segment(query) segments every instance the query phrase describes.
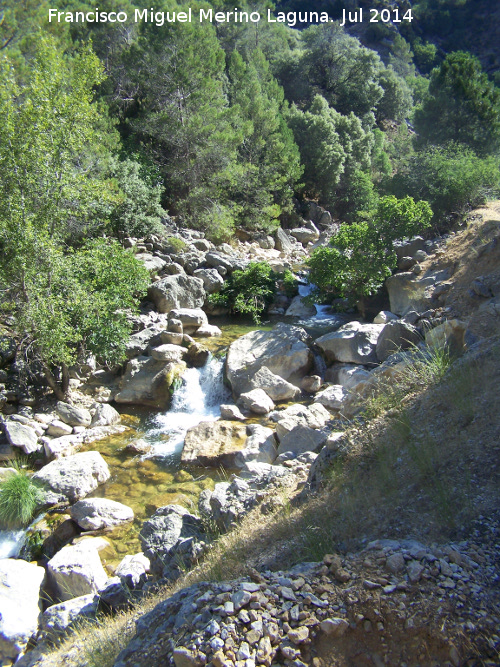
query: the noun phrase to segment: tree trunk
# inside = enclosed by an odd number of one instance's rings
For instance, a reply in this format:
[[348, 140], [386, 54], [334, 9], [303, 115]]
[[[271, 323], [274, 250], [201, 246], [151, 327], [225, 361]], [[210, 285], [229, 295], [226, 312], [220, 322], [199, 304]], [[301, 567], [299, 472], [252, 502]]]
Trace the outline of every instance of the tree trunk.
[[62, 364], [62, 386], [61, 388], [63, 393], [66, 398], [68, 393], [69, 387], [69, 381], [70, 379], [69, 372], [68, 368], [66, 364]]
[[66, 397], [65, 393], [62, 389], [58, 384], [51, 370], [48, 365], [44, 363], [43, 365], [45, 377], [50, 387], [54, 393], [57, 399], [61, 401], [65, 401]]

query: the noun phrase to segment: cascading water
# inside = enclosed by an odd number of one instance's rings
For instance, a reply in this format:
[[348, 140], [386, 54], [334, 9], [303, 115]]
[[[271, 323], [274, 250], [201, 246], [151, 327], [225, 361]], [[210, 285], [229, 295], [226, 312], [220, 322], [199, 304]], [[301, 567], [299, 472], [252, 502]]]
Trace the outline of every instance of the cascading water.
[[[187, 430], [203, 421], [213, 421], [220, 417], [220, 405], [230, 398], [230, 392], [223, 384], [223, 360], [211, 356], [203, 368], [190, 368], [185, 371], [182, 380], [182, 385], [174, 392], [171, 408], [166, 414], [155, 416], [153, 423], [153, 427], [148, 435], [154, 446], [154, 456], [167, 456], [180, 453]], [[166, 442], [159, 442], [157, 438], [161, 433], [169, 436]]]
[[[313, 304], [316, 309], [316, 314], [304, 321], [298, 324], [313, 326], [317, 323], [322, 326], [325, 325], [332, 328], [338, 327], [345, 323], [346, 319], [343, 315], [332, 313], [331, 306], [327, 305]], [[303, 297], [309, 296], [315, 287], [312, 283], [300, 284], [298, 290], [300, 296]]]
[[0, 559], [12, 558], [16, 558], [19, 554], [26, 538], [26, 530], [21, 530], [19, 531], [0, 531]]

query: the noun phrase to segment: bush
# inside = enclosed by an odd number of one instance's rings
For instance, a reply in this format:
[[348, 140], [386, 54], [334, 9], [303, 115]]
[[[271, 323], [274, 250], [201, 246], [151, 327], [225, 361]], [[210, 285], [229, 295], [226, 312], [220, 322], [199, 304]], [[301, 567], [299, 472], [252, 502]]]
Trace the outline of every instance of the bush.
[[406, 193], [429, 201], [434, 212], [435, 218], [451, 212], [461, 213], [470, 206], [475, 206], [483, 202], [488, 195], [494, 194], [500, 183], [500, 172], [496, 161], [493, 157], [479, 158], [471, 149], [459, 144], [451, 143], [444, 147], [432, 147], [413, 156], [409, 163], [407, 172], [396, 176], [393, 181], [393, 190], [398, 194]]
[[361, 297], [371, 295], [378, 290], [397, 264], [397, 258], [393, 246], [395, 240], [413, 236], [429, 226], [432, 212], [428, 203], [424, 201], [416, 202], [410, 197], [399, 200], [392, 196], [382, 198], [379, 202], [377, 212], [372, 221], [341, 225], [339, 231], [330, 241], [330, 247], [321, 247], [313, 252], [309, 261], [310, 271], [310, 282], [316, 285], [320, 292], [357, 301]]
[[277, 281], [282, 279], [285, 293], [292, 293], [294, 278], [290, 271], [283, 273], [275, 273], [267, 262], [251, 262], [245, 270], [236, 270], [224, 284], [220, 292], [209, 296], [210, 303], [228, 307], [233, 312], [251, 315], [255, 323], [260, 322], [261, 315], [272, 302], [275, 294]]
[[37, 506], [41, 502], [42, 496], [42, 492], [31, 480], [24, 472], [17, 472], [3, 482], [0, 488], [0, 522], [5, 528], [12, 529], [24, 527], [30, 522]]

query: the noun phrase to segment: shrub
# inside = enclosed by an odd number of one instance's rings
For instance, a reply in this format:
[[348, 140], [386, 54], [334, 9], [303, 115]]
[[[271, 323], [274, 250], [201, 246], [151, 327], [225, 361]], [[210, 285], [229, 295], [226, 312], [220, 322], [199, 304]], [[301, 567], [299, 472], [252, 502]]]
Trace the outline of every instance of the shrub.
[[393, 246], [395, 240], [412, 236], [429, 226], [432, 212], [428, 203], [424, 201], [416, 202], [409, 196], [399, 200], [392, 196], [382, 198], [379, 202], [376, 216], [369, 222], [361, 222], [350, 224], [342, 224], [338, 232], [330, 241], [330, 247], [321, 247], [313, 252], [309, 261], [311, 282], [316, 285], [320, 293], [347, 298], [355, 301], [362, 297], [376, 293], [398, 262]]
[[9, 529], [18, 528], [26, 526], [32, 518], [35, 510], [42, 498], [42, 492], [31, 480], [24, 472], [17, 472], [3, 482], [0, 488], [0, 523]]
[[262, 314], [273, 300], [276, 288], [276, 282], [282, 279], [286, 294], [292, 290], [293, 276], [291, 272], [275, 273], [267, 262], [251, 262], [246, 269], [234, 271], [219, 293], [210, 295], [208, 299], [211, 303], [228, 307], [234, 312], [251, 315], [255, 323], [259, 323]]
[[166, 243], [177, 253], [181, 253], [186, 249], [187, 245], [183, 239], [176, 237], [171, 236], [166, 238]]

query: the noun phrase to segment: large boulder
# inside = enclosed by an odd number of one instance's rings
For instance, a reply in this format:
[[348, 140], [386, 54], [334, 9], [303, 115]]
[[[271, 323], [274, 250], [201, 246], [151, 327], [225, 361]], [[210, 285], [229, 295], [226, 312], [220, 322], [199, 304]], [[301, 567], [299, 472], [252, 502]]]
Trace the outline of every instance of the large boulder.
[[92, 419], [90, 412], [87, 409], [71, 405], [65, 402], [59, 401], [56, 406], [56, 411], [63, 422], [71, 426], [81, 426], [86, 427], [90, 426]]
[[27, 454], [29, 454], [39, 450], [40, 446], [38, 442], [38, 436], [34, 429], [30, 426], [12, 421], [8, 421], [4, 423], [4, 431], [10, 445], [20, 448]]
[[131, 508], [121, 503], [105, 498], [90, 498], [80, 500], [71, 507], [70, 514], [73, 520], [84, 530], [91, 531], [111, 528], [134, 520], [134, 513]]
[[276, 230], [276, 240], [275, 244], [276, 248], [285, 254], [291, 254], [294, 250], [295, 246], [294, 242], [290, 240], [290, 238], [281, 227]]
[[154, 574], [172, 579], [178, 576], [182, 565], [188, 567], [193, 564], [206, 548], [204, 540], [202, 519], [195, 516], [179, 505], [168, 505], [158, 509], [152, 517], [143, 523], [139, 536], [144, 553], [150, 562], [151, 570]]
[[311, 229], [303, 227], [299, 228], [295, 228], [290, 231], [290, 234], [302, 244], [313, 243], [320, 237], [319, 232], [313, 225], [314, 229]]
[[388, 278], [385, 283], [389, 296], [391, 312], [403, 316], [411, 310], [422, 312], [430, 308], [433, 288], [436, 281], [434, 275], [420, 279], [416, 278], [415, 274], [411, 272], [396, 273]]
[[241, 270], [245, 269], [247, 262], [235, 257], [233, 257], [227, 254], [216, 251], [210, 251], [205, 256], [205, 261], [208, 266], [218, 269], [218, 267], [224, 267], [224, 269], [230, 273], [235, 270]]
[[38, 620], [41, 609], [40, 593], [45, 579], [45, 570], [35, 564], [28, 563], [24, 560], [10, 559], [2, 559], [0, 563], [0, 663], [9, 664], [23, 654], [30, 639], [37, 631]]
[[388, 357], [394, 353], [411, 348], [418, 344], [422, 339], [415, 327], [402, 321], [391, 321], [385, 325], [379, 336], [376, 347], [376, 353], [378, 358], [381, 362], [385, 361]]
[[154, 360], [158, 361], [178, 363], [182, 360], [186, 353], [186, 349], [178, 345], [165, 343], [157, 347], [151, 349], [151, 356]]
[[380, 324], [362, 324], [356, 321], [353, 321], [341, 327], [337, 330], [324, 335], [317, 339], [316, 343], [323, 352], [328, 362], [338, 361], [347, 363], [366, 364], [377, 364], [376, 349], [377, 341], [382, 330], [386, 325]]
[[465, 346], [465, 337], [467, 326], [464, 322], [456, 319], [452, 319], [445, 322], [430, 330], [426, 333], [425, 340], [426, 344], [431, 348], [436, 349], [447, 349], [450, 354], [457, 355], [463, 353]]
[[292, 452], [297, 456], [306, 452], [316, 452], [323, 446], [327, 438], [327, 434], [324, 430], [315, 429], [299, 424], [293, 428], [280, 439], [280, 443], [278, 449], [278, 455], [287, 452]]
[[214, 267], [210, 269], [199, 269], [194, 271], [194, 276], [203, 280], [204, 288], [207, 294], [219, 292], [223, 285], [224, 281], [221, 275]]
[[52, 503], [69, 501], [73, 503], [87, 496], [101, 484], [107, 481], [110, 476], [108, 466], [99, 452], [92, 451], [78, 453], [73, 455], [57, 459], [46, 465], [33, 475], [33, 481], [39, 483], [45, 490]]
[[147, 271], [153, 276], [158, 273], [166, 266], [167, 262], [159, 257], [153, 255], [149, 253], [136, 253], [135, 258], [143, 263]]
[[81, 596], [48, 607], [41, 616], [40, 627], [38, 638], [42, 640], [55, 640], [65, 633], [70, 627], [84, 619], [95, 617], [99, 604], [99, 596], [93, 593]]
[[264, 390], [267, 395], [274, 401], [288, 401], [296, 398], [301, 394], [300, 389], [274, 373], [267, 366], [262, 366], [257, 372], [251, 380], [251, 388]]
[[244, 425], [235, 422], [219, 420], [214, 422], [203, 422], [189, 429], [186, 434], [181, 459], [183, 463], [205, 466], [218, 466], [233, 467], [235, 454], [245, 447], [246, 435], [246, 429]]
[[271, 331], [253, 331], [237, 339], [229, 348], [226, 363], [226, 374], [234, 393], [238, 395], [252, 388], [251, 380], [261, 367], [265, 366], [273, 373], [286, 380], [294, 376], [304, 376], [312, 365], [312, 354], [307, 345], [309, 338], [304, 329], [280, 323]]
[[47, 570], [49, 581], [54, 597], [60, 601], [64, 601], [84, 595], [95, 594], [105, 586], [108, 579], [108, 575], [103, 568], [97, 548], [93, 540], [83, 540], [77, 544], [64, 546], [47, 564]]
[[121, 381], [121, 387], [115, 398], [116, 403], [144, 405], [148, 407], [159, 409], [166, 409], [170, 401], [171, 395], [170, 388], [175, 379], [180, 376], [185, 369], [185, 364], [181, 362], [168, 362], [156, 360], [150, 357], [139, 357], [128, 362], [125, 373]]
[[203, 305], [206, 295], [203, 282], [200, 278], [179, 274], [176, 275], [171, 275], [151, 285], [148, 292], [149, 297], [152, 299], [160, 313], [169, 313], [172, 309], [181, 308], [199, 308]]
[[325, 381], [338, 385], [342, 385], [346, 389], [354, 389], [359, 383], [368, 381], [371, 376], [370, 372], [359, 365], [335, 363], [329, 368], [327, 370], [325, 374]]
[[273, 412], [270, 417], [273, 421], [277, 422], [276, 429], [276, 436], [279, 441], [290, 431], [299, 424], [314, 429], [322, 429], [332, 417], [326, 408], [321, 403], [314, 403], [309, 406], [305, 406], [300, 404], [294, 404], [290, 406], [285, 410]]

